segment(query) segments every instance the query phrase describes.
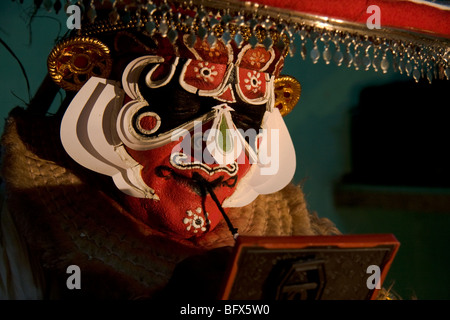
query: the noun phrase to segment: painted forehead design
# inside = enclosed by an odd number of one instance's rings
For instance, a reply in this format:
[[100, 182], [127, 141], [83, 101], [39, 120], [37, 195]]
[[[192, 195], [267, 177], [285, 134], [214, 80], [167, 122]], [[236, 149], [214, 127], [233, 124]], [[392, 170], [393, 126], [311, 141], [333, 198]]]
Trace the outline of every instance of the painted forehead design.
[[[255, 47], [247, 45], [240, 49], [236, 50], [230, 45], [226, 45], [220, 41], [213, 47], [198, 39], [193, 46], [188, 46], [187, 42], [188, 36], [183, 37], [187, 50], [185, 55], [187, 60], [184, 64], [179, 79], [180, 85], [187, 91], [202, 96], [213, 97], [221, 101], [232, 103], [236, 102], [235, 91], [245, 103], [260, 105], [268, 102], [270, 91], [268, 89], [272, 73], [278, 74], [283, 64], [284, 57], [279, 56], [276, 63], [273, 63], [276, 55], [273, 49], [267, 49], [261, 45]], [[174, 75], [173, 69], [165, 64], [160, 64], [149, 71], [146, 77], [146, 83], [149, 88], [157, 88], [169, 82]], [[178, 64], [178, 59], [168, 59], [174, 65]], [[234, 81], [237, 87], [231, 86]]]
[[[246, 86], [255, 92], [260, 89], [258, 99], [263, 101], [258, 104], [250, 103], [240, 98], [236, 88], [239, 84], [234, 80], [236, 70], [231, 65], [211, 65], [207, 62], [177, 58], [166, 63], [161, 57], [153, 56], [145, 56], [133, 60], [125, 70], [122, 81], [122, 85], [130, 101], [124, 105], [119, 115], [120, 129], [119, 133], [122, 140], [130, 147], [137, 150], [143, 150], [156, 148], [172, 141], [174, 130], [186, 129], [191, 131], [195, 122], [208, 122], [217, 116], [217, 106], [225, 103], [229, 105], [234, 128], [245, 131], [252, 130], [256, 132], [261, 129], [265, 112], [273, 106], [274, 102], [269, 103], [269, 97], [273, 99], [273, 78], [265, 82], [254, 77], [254, 84], [250, 85], [251, 77], [248, 77]], [[205, 86], [209, 86], [208, 78], [217, 78], [217, 86], [222, 87], [221, 91], [214, 89], [205, 94], [201, 92]], [[186, 64], [192, 64], [193, 61], [202, 66], [207, 70], [193, 69], [191, 78], [186, 76]], [[216, 70], [220, 68], [231, 71], [219, 78]], [[227, 91], [232, 99], [224, 99], [222, 92]], [[186, 82], [190, 83], [189, 91], [185, 89]], [[211, 91], [216, 91], [215, 95]]]

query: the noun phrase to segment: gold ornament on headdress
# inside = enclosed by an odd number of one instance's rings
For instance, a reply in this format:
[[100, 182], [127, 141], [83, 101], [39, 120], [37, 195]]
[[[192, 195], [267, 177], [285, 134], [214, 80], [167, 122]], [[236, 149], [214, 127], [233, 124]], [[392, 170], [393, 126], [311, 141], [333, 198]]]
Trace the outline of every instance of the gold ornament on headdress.
[[275, 107], [279, 108], [282, 116], [284, 116], [291, 112], [299, 100], [301, 93], [301, 86], [299, 82], [294, 78], [290, 76], [281, 76], [275, 80], [275, 84], [274, 88], [275, 96]]
[[112, 64], [112, 60], [110, 57], [110, 51], [108, 47], [97, 39], [86, 37], [76, 37], [57, 44], [50, 54], [47, 61], [49, 74], [52, 79], [63, 89], [73, 91], [77, 91], [88, 81], [90, 77], [95, 76], [103, 78], [107, 78], [111, 72]]

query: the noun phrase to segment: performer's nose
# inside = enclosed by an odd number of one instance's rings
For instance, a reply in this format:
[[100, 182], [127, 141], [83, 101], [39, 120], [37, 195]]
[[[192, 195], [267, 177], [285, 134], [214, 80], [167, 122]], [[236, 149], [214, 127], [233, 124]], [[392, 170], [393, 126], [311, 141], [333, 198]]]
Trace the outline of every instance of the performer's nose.
[[206, 149], [210, 155], [214, 158], [215, 162], [221, 165], [225, 165], [230, 164], [236, 161], [246, 149], [245, 140], [233, 122], [230, 112], [234, 111], [231, 107], [226, 104], [222, 104], [212, 108], [216, 110], [216, 114], [212, 126], [206, 134]]

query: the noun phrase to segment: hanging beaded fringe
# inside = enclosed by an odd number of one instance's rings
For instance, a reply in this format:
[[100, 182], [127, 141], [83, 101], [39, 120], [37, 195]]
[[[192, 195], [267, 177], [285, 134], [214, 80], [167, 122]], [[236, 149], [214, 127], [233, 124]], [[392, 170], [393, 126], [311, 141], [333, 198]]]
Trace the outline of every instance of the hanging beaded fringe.
[[[91, 0], [89, 5], [84, 5], [90, 1], [79, 1], [75, 3], [80, 6], [91, 25], [84, 27], [82, 34], [86, 35], [121, 29], [136, 28], [143, 30], [151, 35], [158, 33], [175, 43], [181, 31], [189, 34], [188, 42], [193, 46], [197, 38], [205, 40], [213, 47], [220, 38], [225, 44], [234, 41], [239, 48], [246, 41], [254, 46], [263, 44], [266, 48], [277, 46], [281, 48], [288, 46], [287, 50], [292, 57], [299, 54], [304, 60], [310, 58], [314, 64], [322, 58], [326, 64], [334, 63], [339, 66], [353, 67], [357, 70], [373, 70], [384, 73], [392, 71], [411, 76], [418, 82], [422, 77], [431, 83], [433, 79], [450, 79], [450, 40], [414, 35], [410, 33], [387, 29], [372, 31], [364, 26], [334, 24], [327, 18], [326, 23], [321, 22], [322, 17], [289, 13], [271, 8], [265, 11], [254, 4], [235, 1], [219, 1], [211, 0], [207, 2], [210, 8], [206, 8], [203, 1], [155, 1], [139, 0], [133, 1], [109, 0], [95, 1]], [[97, 21], [97, 10], [109, 9], [108, 22]], [[53, 0], [45, 0], [45, 8], [51, 10]], [[60, 7], [59, 0], [54, 3], [55, 10]], [[66, 7], [72, 2], [67, 0]], [[182, 9], [173, 11], [173, 7]]]
[[[318, 30], [314, 28], [301, 27], [299, 32], [296, 33], [301, 37], [300, 49], [300, 55], [305, 61], [309, 57], [313, 63], [317, 63], [321, 57], [326, 64], [334, 63], [338, 66], [344, 66], [358, 70], [368, 70], [372, 69], [377, 72], [387, 73], [389, 71], [397, 72], [411, 76], [418, 82], [422, 78], [427, 79], [431, 84], [434, 79], [445, 79], [450, 80], [450, 68], [447, 61], [449, 56], [448, 51], [444, 60], [445, 50], [442, 48], [432, 48], [412, 43], [406, 44], [400, 40], [380, 39], [376, 41], [371, 41], [372, 39], [354, 35], [349, 32]], [[290, 49], [291, 56], [297, 49], [293, 44]], [[312, 43], [312, 49], [308, 49], [308, 43]], [[321, 43], [323, 47], [322, 51], [317, 43]]]

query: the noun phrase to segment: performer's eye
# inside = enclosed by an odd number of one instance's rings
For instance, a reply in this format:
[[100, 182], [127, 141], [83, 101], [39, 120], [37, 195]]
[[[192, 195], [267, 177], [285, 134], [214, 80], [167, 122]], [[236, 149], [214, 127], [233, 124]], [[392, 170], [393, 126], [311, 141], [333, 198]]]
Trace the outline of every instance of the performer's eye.
[[262, 121], [266, 110], [266, 105], [251, 105], [244, 102], [239, 101], [231, 106], [235, 110], [232, 114], [233, 121], [238, 128], [245, 131], [249, 129], [253, 129], [257, 131], [261, 128]]
[[260, 129], [261, 122], [256, 119], [251, 119], [248, 115], [233, 113], [232, 116], [233, 122], [235, 123], [236, 127], [245, 131], [249, 129], [253, 129], [258, 130]]

